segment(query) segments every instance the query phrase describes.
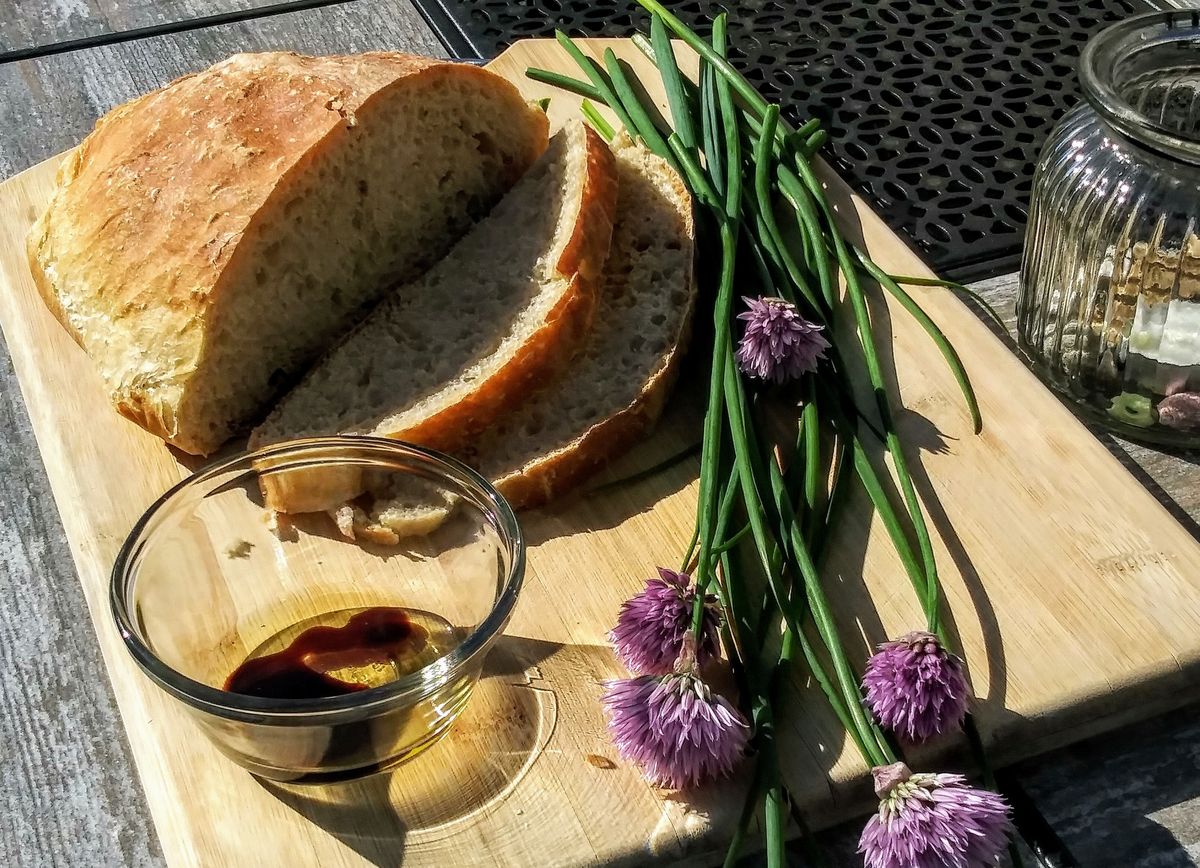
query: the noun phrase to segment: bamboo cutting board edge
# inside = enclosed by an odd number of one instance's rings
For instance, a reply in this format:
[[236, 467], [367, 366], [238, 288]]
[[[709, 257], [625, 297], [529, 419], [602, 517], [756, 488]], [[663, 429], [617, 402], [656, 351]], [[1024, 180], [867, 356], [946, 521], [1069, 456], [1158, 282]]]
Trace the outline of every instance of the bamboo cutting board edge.
[[[109, 621], [106, 592], [111, 553], [140, 508], [184, 472], [163, 447], [101, 407], [87, 362], [30, 293], [21, 237], [48, 186], [52, 159], [0, 185], [6, 244], [0, 261], [9, 291], [0, 299], [0, 317], [94, 621], [164, 849], [173, 864], [229, 864], [230, 845], [247, 837], [227, 819], [213, 822], [233, 798], [252, 816], [256, 834], [289, 844], [293, 858], [311, 857], [327, 864], [356, 864], [370, 856], [342, 838], [248, 786], [248, 776], [188, 739], [187, 721], [135, 671]], [[488, 854], [517, 865], [533, 853], [510, 836], [523, 817], [552, 809], [554, 821], [569, 831], [562, 863], [625, 859], [652, 852], [668, 861], [690, 852], [729, 821], [728, 806], [699, 793], [697, 811], [658, 797], [627, 768], [601, 774], [583, 769], [572, 752], [607, 750], [595, 702], [595, 681], [619, 674], [600, 646], [615, 601], [630, 593], [663, 545], [681, 545], [694, 502], [694, 464], [686, 464], [631, 496], [619, 511], [578, 504], [527, 519], [547, 537], [570, 528], [573, 521], [625, 515], [619, 526], [571, 537], [550, 538], [531, 552], [530, 585], [510, 632], [558, 648], [530, 671], [543, 676], [559, 703], [549, 743], [503, 802], [478, 824], [426, 840], [397, 830], [408, 864], [441, 863], [450, 840], [463, 864]], [[1066, 660], [1088, 664], [1079, 682], [1052, 682], [1035, 692], [1024, 682], [1000, 702], [1015, 716], [980, 711], [989, 733], [1015, 739], [999, 745], [999, 755], [1016, 758], [1179, 703], [1195, 695], [1198, 657], [1195, 583], [1182, 574], [1200, 575], [1196, 544], [1166, 512], [950, 293], [937, 290], [922, 295], [934, 316], [957, 340], [980, 387], [987, 417], [1003, 435], [1019, 435], [1008, 416], [1010, 391], [1020, 390], [1045, 428], [1035, 440], [1054, 458], [1050, 466], [1072, 459], [1099, 474], [1101, 502], [1133, 504], [1136, 528], [1083, 527], [1095, 550], [1084, 563], [1092, 580], [1120, 577], [1172, 598], [1164, 613], [1105, 612], [1129, 602], [1101, 582], [1096, 619], [1107, 637], [1145, 637], [1146, 626], [1169, 626], [1166, 638], [1147, 639], [1148, 653], [1087, 655], [1087, 634], [1074, 641], [1052, 595], [1028, 581], [1010, 590], [1033, 593], [1028, 613], [1014, 612], [1005, 587], [992, 578], [986, 593], [998, 600], [999, 632], [1010, 638], [1017, 622], [1037, 640], [1056, 639], [1066, 647]], [[973, 559], [1004, 551], [962, 497], [963, 475], [953, 467], [996, 446], [987, 430], [980, 441], [963, 440], [963, 415], [922, 337], [893, 310], [896, 352], [908, 360], [901, 385], [909, 404], [951, 430], [957, 455], [929, 457], [931, 485], [960, 523]], [[854, 809], [864, 769], [842, 749], [830, 754], [828, 721], [807, 710], [791, 718], [795, 789], [821, 820], [835, 819]], [[870, 522], [849, 529], [868, 541], [863, 574], [889, 631], [912, 619], [911, 592], [894, 577], [876, 527]], [[612, 574], [605, 594], [585, 589], [567, 602], [580, 608], [569, 615], [531, 615], [530, 607], [557, 599], [555, 583], [586, 553]], [[986, 669], [989, 689], [997, 678], [979, 654], [981, 631], [967, 617], [973, 597], [956, 576], [954, 559], [942, 544], [939, 553], [977, 683]], [[857, 216], [874, 252], [896, 273], [928, 273], [924, 265], [857, 199]], [[527, 64], [560, 66], [553, 44], [524, 44], [494, 63], [515, 78]], [[100, 484], [105, 468], [130, 458], [141, 476], [128, 489]], [[607, 797], [612, 820], [573, 793], [587, 786]], [[835, 564], [835, 577], [853, 598], [854, 558]], [[832, 173], [825, 173], [832, 195], [848, 216], [849, 191]], [[1054, 578], [1065, 587], [1064, 606], [1083, 600], [1069, 573]], [[560, 116], [574, 109], [572, 99], [556, 91], [550, 113]], [[557, 796], [548, 804], [526, 794], [535, 782]], [[821, 700], [798, 679], [798, 696], [814, 708]], [[1044, 500], [1048, 524], [1073, 526]], [[834, 785], [809, 783], [822, 768], [832, 771]], [[1111, 546], [1099, 531], [1130, 539]], [[546, 91], [518, 80], [530, 97]], [[214, 768], [187, 767], [197, 757]], [[593, 41], [592, 51], [620, 41]]]

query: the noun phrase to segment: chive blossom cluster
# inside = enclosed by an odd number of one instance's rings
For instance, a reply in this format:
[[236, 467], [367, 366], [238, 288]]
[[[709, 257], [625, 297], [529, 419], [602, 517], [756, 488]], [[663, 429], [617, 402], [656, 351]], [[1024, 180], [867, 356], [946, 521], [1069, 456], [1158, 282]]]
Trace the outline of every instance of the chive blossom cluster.
[[651, 782], [678, 790], [729, 775], [744, 752], [749, 734], [749, 725], [733, 705], [712, 690], [701, 675], [701, 668], [719, 655], [718, 618], [712, 597], [704, 596], [698, 632], [691, 631], [698, 593], [689, 575], [661, 568], [641, 592], [623, 604], [610, 638], [618, 657], [636, 676], [607, 682], [602, 698], [611, 735], [621, 757], [636, 764]]
[[[697, 593], [689, 575], [659, 567], [657, 577], [648, 580], [644, 590], [622, 604], [616, 625], [610, 633], [610, 639], [619, 658], [626, 668], [636, 673], [665, 674], [673, 672], [692, 622]], [[704, 604], [700, 638], [696, 644], [696, 662], [701, 667], [718, 655], [718, 616], [714, 597], [707, 595]]]
[[795, 305], [781, 298], [744, 298], [747, 310], [737, 316], [746, 323], [736, 356], [740, 369], [749, 376], [781, 384], [801, 377], [816, 370], [817, 364], [831, 344], [820, 334], [823, 327], [806, 319], [798, 312]]
[[862, 684], [866, 701], [877, 721], [909, 743], [918, 744], [961, 728], [967, 712], [970, 691], [960, 659], [947, 651], [936, 636], [929, 632], [919, 631], [881, 645], [868, 662]]
[[903, 762], [873, 769], [877, 796], [881, 799], [878, 811], [869, 819], [860, 839], [859, 852], [863, 854], [866, 868], [984, 868], [996, 865], [996, 857], [1012, 832], [1009, 811], [1003, 799], [996, 793], [971, 787], [961, 775], [913, 773]]
[[[900, 284], [843, 234], [814, 159], [826, 138], [815, 119], [794, 127], [728, 61], [726, 15], [713, 19], [711, 41], [699, 37], [657, 0], [636, 0], [650, 15], [650, 35], [632, 40], [657, 66], [669, 113], [666, 125], [627, 65], [606, 49], [602, 61], [588, 56], [564, 33], [557, 38], [587, 80], [531, 69], [529, 76], [584, 96], [583, 114], [603, 136], [616, 132], [591, 103], [605, 104], [632, 138], [676, 169], [697, 202], [698, 231], [714, 242], [703, 246], [700, 274], [710, 276], [712, 340], [695, 534], [680, 573], [664, 570], [622, 608], [610, 638], [632, 677], [606, 683], [602, 699], [617, 751], [657, 784], [690, 787], [729, 774], [742, 757], [752, 755], [758, 766], [725, 864], [735, 863], [750, 819], [762, 812], [768, 864], [783, 864], [788, 795], [775, 734], [783, 672], [804, 665], [877, 781], [880, 806], [865, 827], [860, 845], [868, 868], [977, 868], [996, 858], [1009, 833], [1007, 806], [998, 794], [970, 787], [960, 775], [911, 773], [890, 736], [905, 744], [924, 741], [963, 726], [970, 695], [963, 666], [939, 638], [940, 586], [928, 528], [894, 421], [898, 400], [882, 361], [866, 292], [871, 285], [894, 297], [934, 341], [961, 388], [977, 432], [982, 425], [977, 401], [961, 361], [935, 324]], [[858, 480], [882, 518], [926, 615], [926, 630], [882, 645], [859, 677], [839, 635], [855, 614], [836, 612], [822, 583], [821, 559], [840, 524], [846, 486]], [[791, 436], [775, 438], [771, 386], [787, 382], [805, 396]], [[730, 659], [737, 700], [719, 695], [703, 675], [717, 660], [722, 646]], [[700, 57], [698, 83], [685, 80], [676, 64], [671, 36], [686, 42]], [[893, 473], [880, 473], [871, 457], [881, 444]], [[862, 393], [873, 396], [870, 408], [858, 405]], [[715, 586], [720, 604], [706, 594]]]
[[603, 700], [609, 719], [610, 732], [621, 756], [637, 764], [650, 782], [676, 789], [685, 788], [726, 776], [733, 770], [745, 750], [750, 729], [741, 714], [724, 698], [714, 693], [696, 670], [662, 676], [646, 675], [607, 683]]

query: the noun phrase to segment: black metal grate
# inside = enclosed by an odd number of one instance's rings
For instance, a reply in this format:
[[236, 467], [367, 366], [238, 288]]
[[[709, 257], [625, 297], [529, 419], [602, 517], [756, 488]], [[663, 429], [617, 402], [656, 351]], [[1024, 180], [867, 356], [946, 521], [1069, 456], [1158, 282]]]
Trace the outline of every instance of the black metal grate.
[[[1015, 270], [1019, 258], [1035, 159], [1054, 122], [1080, 97], [1074, 68], [1087, 37], [1110, 23], [1151, 8], [1145, 0], [1021, 0], [1009, 3], [980, 0], [731, 0], [707, 4], [692, 1], [669, 4], [679, 16], [706, 33], [708, 16], [721, 9], [729, 11], [736, 63], [765, 95], [789, 107], [793, 121], [815, 115], [831, 134], [825, 156], [940, 273], [963, 281]], [[518, 38], [551, 35], [555, 27], [586, 36], [622, 36], [645, 22], [633, 0], [416, 0], [451, 51], [492, 57]]]

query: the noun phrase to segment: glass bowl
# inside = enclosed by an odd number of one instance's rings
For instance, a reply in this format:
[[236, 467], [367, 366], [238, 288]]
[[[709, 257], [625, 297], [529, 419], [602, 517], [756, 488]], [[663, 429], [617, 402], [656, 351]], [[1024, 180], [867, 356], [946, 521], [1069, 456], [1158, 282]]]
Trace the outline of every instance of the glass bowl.
[[[524, 542], [511, 508], [485, 480], [455, 460], [411, 445], [366, 436], [298, 440], [225, 461], [178, 483], [151, 506], [134, 527], [114, 563], [111, 590], [112, 613], [128, 650], [146, 675], [185, 707], [221, 752], [259, 777], [294, 783], [323, 783], [356, 778], [392, 767], [424, 750], [446, 733], [467, 703], [488, 652], [511, 616], [524, 575]], [[443, 504], [443, 517], [433, 530], [388, 544], [349, 539], [331, 514], [275, 515], [264, 507], [261, 491], [320, 473], [396, 484]]]

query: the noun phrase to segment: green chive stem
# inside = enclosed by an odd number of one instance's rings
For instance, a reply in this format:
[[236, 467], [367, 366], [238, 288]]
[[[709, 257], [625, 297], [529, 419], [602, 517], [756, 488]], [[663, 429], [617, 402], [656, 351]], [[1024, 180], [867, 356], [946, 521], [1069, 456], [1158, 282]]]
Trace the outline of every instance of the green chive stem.
[[651, 58], [658, 68], [672, 118], [672, 124], [684, 147], [693, 152], [697, 148], [698, 139], [690, 107], [690, 101], [684, 85], [684, 80], [676, 61], [667, 30], [660, 16], [651, 16]]
[[557, 72], [534, 67], [526, 69], [526, 76], [532, 80], [558, 88], [597, 102], [605, 102], [604, 96], [596, 87], [588, 83]]
[[582, 114], [587, 121], [605, 140], [610, 141], [615, 137], [615, 130], [598, 111], [592, 102], [586, 99], [581, 102], [580, 110]]

